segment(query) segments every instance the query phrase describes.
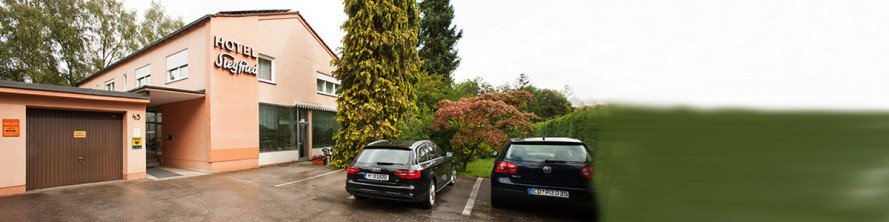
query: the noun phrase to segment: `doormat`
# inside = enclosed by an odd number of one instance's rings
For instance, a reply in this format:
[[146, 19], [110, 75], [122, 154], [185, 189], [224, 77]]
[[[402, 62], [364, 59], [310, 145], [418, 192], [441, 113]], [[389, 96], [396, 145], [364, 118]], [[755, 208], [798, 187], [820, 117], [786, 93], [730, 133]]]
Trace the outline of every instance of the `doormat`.
[[147, 174], [151, 175], [157, 178], [163, 178], [181, 176], [183, 175], [175, 173], [159, 168], [155, 167], [148, 167], [147, 170]]

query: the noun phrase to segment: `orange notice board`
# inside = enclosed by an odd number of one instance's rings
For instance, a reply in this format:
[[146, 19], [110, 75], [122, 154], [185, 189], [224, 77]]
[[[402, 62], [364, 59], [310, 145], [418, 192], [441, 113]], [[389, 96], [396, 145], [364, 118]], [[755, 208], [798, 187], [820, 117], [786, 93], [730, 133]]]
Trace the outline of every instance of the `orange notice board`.
[[5, 137], [19, 137], [20, 133], [20, 128], [19, 119], [3, 119], [2, 122], [2, 131], [3, 129], [2, 136]]

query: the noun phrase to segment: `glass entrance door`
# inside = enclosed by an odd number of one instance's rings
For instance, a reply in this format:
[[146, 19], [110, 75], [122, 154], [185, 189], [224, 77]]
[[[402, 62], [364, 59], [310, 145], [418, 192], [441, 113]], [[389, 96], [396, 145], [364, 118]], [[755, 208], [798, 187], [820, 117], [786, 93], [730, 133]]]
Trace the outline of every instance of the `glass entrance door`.
[[162, 128], [162, 113], [154, 111], [146, 111], [145, 121], [146, 125], [144, 138], [145, 142], [146, 155], [146, 167], [153, 167], [160, 166], [160, 163], [162, 152], [160, 141], [161, 132]]
[[298, 121], [296, 126], [297, 128], [297, 143], [298, 141], [297, 147], [299, 151], [299, 155], [298, 160], [308, 160], [310, 156], [310, 153], [308, 137], [308, 113], [306, 109], [296, 108], [298, 117]]
[[298, 131], [299, 145], [298, 143], [299, 151], [299, 159], [301, 160], [305, 160], [309, 159], [309, 155], [310, 151], [309, 151], [307, 138], [308, 138], [308, 122], [304, 122], [300, 121], [298, 125]]

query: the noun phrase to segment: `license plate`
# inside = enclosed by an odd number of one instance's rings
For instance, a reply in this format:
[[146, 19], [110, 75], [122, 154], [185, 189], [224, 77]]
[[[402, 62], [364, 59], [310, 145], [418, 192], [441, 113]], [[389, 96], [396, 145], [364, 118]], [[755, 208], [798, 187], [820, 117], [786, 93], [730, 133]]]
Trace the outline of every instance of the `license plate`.
[[366, 173], [365, 175], [365, 179], [374, 180], [384, 181], [388, 181], [389, 179], [389, 175], [384, 174]]
[[556, 190], [544, 189], [532, 188], [528, 188], [528, 194], [530, 195], [545, 196], [556, 197], [565, 198], [569, 198], [569, 193], [568, 191]]

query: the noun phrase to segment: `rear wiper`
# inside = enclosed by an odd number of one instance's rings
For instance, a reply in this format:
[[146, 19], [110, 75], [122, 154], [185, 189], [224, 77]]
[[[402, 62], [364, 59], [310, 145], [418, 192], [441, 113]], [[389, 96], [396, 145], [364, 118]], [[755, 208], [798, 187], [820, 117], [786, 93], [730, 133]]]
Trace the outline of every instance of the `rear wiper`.
[[387, 162], [377, 162], [374, 164], [381, 165], [396, 165], [396, 164], [400, 165], [402, 164]]
[[557, 160], [545, 160], [542, 162], [547, 163], [566, 163], [569, 161]]

